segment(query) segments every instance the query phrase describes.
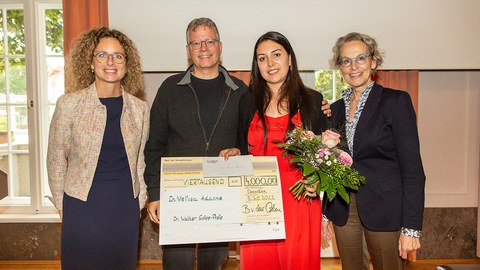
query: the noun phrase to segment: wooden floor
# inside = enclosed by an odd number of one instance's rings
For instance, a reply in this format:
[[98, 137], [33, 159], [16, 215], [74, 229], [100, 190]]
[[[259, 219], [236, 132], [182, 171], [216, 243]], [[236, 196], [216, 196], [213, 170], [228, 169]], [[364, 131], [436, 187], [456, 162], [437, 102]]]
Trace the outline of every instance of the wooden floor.
[[[37, 270], [56, 270], [60, 269], [60, 261], [0, 261], [0, 269], [5, 270], [20, 270], [24, 269]], [[469, 259], [467, 260], [419, 260], [414, 263], [409, 263], [407, 266], [407, 270], [434, 270], [436, 265], [447, 264], [480, 264], [480, 259]], [[341, 270], [340, 262], [339, 259], [322, 259], [321, 268], [323, 270]], [[161, 261], [140, 261], [137, 270], [161, 270]], [[239, 270], [240, 268], [238, 259], [228, 259], [222, 268], [222, 270]]]

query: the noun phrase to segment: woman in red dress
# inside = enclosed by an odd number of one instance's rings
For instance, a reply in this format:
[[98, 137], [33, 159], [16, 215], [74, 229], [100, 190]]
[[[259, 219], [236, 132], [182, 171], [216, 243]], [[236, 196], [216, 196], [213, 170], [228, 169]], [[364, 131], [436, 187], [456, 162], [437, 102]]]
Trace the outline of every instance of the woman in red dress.
[[268, 32], [260, 37], [255, 45], [249, 90], [242, 98], [240, 102], [240, 126], [239, 131], [240, 147], [242, 154], [249, 154], [259, 156], [277, 156], [280, 172], [286, 234], [286, 240], [274, 240], [241, 242], [241, 269], [300, 269], [304, 270], [313, 269], [320, 269], [321, 234], [321, 202], [314, 191], [314, 187], [309, 189], [311, 198], [311, 203], [305, 199], [297, 200], [289, 191], [289, 187], [302, 178], [301, 172], [294, 168], [288, 158], [280, 156], [283, 150], [275, 144], [280, 141], [285, 141], [287, 131], [293, 130], [297, 126], [302, 126], [318, 134], [327, 128], [327, 122], [321, 107], [323, 98], [320, 93], [306, 87], [302, 82], [299, 74], [295, 55], [287, 38], [278, 32]]

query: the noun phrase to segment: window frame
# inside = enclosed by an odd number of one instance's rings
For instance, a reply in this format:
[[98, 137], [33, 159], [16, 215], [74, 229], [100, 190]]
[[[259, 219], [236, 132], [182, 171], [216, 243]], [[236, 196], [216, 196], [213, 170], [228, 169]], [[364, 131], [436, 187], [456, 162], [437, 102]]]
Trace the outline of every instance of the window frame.
[[48, 141], [49, 117], [48, 88], [45, 26], [45, 9], [62, 9], [62, 0], [11, 0], [1, 3], [1, 7], [23, 7], [24, 13], [25, 35], [25, 45], [27, 101], [34, 106], [27, 106], [29, 138], [29, 157], [30, 189], [30, 198], [6, 198], [1, 201], [0, 208], [0, 223], [60, 222], [59, 216], [53, 205], [45, 199], [46, 189], [48, 180], [46, 169], [46, 157]]

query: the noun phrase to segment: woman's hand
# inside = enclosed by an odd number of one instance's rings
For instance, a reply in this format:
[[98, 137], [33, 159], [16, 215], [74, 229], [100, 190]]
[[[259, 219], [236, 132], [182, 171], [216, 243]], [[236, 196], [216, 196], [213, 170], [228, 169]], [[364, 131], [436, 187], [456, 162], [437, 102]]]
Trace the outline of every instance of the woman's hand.
[[400, 255], [403, 259], [407, 259], [408, 253], [412, 251], [414, 251], [420, 248], [421, 247], [420, 240], [419, 238], [410, 237], [403, 234], [400, 234], [398, 245], [399, 257]]
[[307, 185], [307, 180], [302, 180], [302, 181], [305, 185], [306, 192], [304, 193], [308, 196], [312, 198], [314, 198], [318, 196], [317, 192], [316, 194], [316, 190], [318, 183], [319, 182], [314, 182], [316, 183], [309, 185], [308, 183]]
[[229, 157], [234, 156], [239, 156], [240, 154], [240, 150], [237, 148], [226, 148], [228, 149], [221, 150], [219, 154], [220, 157], [224, 157], [225, 160], [228, 160]]
[[329, 221], [323, 221], [322, 219], [322, 232], [321, 230], [322, 238], [325, 240], [331, 240], [333, 237], [333, 231], [331, 226], [331, 222]]

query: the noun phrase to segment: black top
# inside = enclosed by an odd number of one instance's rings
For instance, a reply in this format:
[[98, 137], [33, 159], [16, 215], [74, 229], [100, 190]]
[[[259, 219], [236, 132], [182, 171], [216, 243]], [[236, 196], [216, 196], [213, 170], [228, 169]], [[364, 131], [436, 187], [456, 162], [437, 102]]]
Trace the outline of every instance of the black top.
[[207, 138], [209, 138], [212, 132], [214, 126], [218, 118], [219, 111], [223, 93], [224, 91], [223, 87], [225, 79], [221, 73], [215, 78], [206, 80], [198, 78], [192, 75], [191, 78], [191, 82], [194, 90], [197, 96], [199, 104], [199, 109], [201, 118], [205, 131]]
[[120, 125], [120, 121], [122, 113], [123, 103], [122, 95], [118, 97], [104, 98], [100, 98], [101, 103], [106, 106], [107, 112], [107, 118], [106, 125], [96, 171], [96, 174], [101, 173], [108, 173], [117, 172], [129, 167], [127, 155], [125, 149]]

